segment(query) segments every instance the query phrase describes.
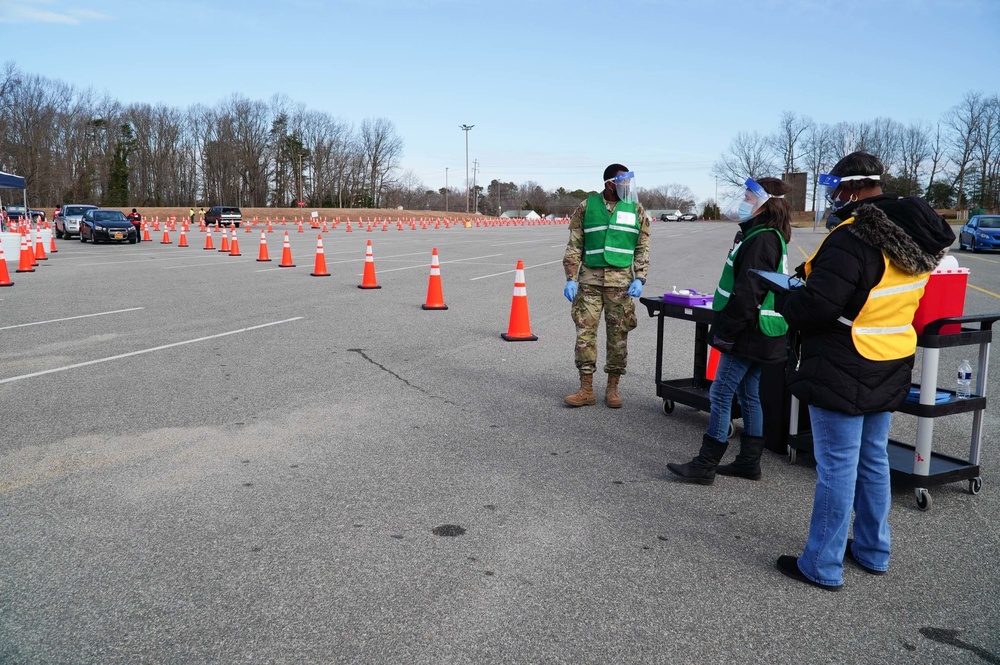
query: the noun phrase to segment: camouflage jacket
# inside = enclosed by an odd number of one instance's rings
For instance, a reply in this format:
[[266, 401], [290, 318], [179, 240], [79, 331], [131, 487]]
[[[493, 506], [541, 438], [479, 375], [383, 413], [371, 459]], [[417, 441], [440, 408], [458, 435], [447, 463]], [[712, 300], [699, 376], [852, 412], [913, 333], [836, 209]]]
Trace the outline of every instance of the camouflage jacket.
[[[582, 261], [584, 244], [583, 223], [587, 202], [585, 199], [574, 211], [569, 225], [570, 235], [563, 261], [564, 268], [567, 280], [576, 280], [582, 284], [615, 287], [628, 287], [635, 278], [646, 280], [649, 267], [649, 249], [650, 227], [645, 211], [641, 204], [637, 204], [637, 214], [641, 222], [639, 238], [636, 246], [631, 269], [625, 268], [593, 268], [585, 266]], [[609, 212], [614, 209], [615, 204], [603, 199]]]

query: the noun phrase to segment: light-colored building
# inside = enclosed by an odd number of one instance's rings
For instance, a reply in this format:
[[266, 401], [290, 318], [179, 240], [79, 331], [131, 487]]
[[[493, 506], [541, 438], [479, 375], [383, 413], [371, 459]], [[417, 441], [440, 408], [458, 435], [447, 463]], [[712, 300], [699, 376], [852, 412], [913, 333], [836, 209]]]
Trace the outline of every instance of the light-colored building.
[[532, 210], [506, 210], [499, 216], [502, 218], [535, 220], [540, 219], [540, 215]]

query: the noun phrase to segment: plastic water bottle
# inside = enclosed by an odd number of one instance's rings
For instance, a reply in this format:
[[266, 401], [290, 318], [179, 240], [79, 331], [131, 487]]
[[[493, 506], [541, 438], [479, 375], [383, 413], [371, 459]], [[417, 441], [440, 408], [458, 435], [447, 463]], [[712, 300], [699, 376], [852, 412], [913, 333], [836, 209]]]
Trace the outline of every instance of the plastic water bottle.
[[963, 359], [958, 368], [957, 379], [956, 397], [962, 399], [971, 397], [971, 388], [972, 368], [968, 359]]

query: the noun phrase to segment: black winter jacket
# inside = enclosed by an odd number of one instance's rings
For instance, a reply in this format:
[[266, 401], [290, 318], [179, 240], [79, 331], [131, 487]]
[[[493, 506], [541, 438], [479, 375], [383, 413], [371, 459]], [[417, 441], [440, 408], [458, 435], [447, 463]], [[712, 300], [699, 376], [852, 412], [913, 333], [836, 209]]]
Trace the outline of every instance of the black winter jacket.
[[853, 415], [895, 410], [904, 400], [910, 386], [914, 356], [897, 360], [873, 361], [862, 357], [855, 349], [849, 327], [837, 321], [839, 316], [854, 320], [867, 300], [870, 292], [881, 280], [885, 269], [884, 255], [905, 273], [915, 275], [932, 271], [956, 237], [950, 226], [921, 199], [880, 196], [859, 201], [837, 215], [842, 218], [855, 217], [854, 224], [833, 229], [814, 257], [806, 286], [778, 299], [775, 307], [800, 336], [801, 346], [789, 367], [788, 385], [791, 392], [808, 404]]
[[[744, 241], [734, 259], [734, 284], [732, 293], [725, 307], [714, 314], [712, 331], [709, 339], [717, 338], [723, 342], [732, 343], [732, 348], [726, 352], [763, 364], [784, 363], [787, 358], [786, 336], [770, 337], [759, 331], [759, 307], [768, 292], [762, 281], [750, 277], [746, 271], [753, 269], [775, 271], [779, 269], [781, 257], [781, 241], [776, 231], [763, 231]], [[741, 231], [746, 237], [761, 224], [757, 218], [740, 224]]]

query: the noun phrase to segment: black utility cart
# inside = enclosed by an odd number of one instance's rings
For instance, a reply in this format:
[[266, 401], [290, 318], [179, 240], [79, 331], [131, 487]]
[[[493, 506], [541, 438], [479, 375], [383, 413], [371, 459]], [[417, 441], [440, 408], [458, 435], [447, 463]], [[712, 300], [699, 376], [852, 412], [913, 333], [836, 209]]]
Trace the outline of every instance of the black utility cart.
[[[917, 343], [920, 350], [921, 382], [913, 387], [919, 389], [919, 402], [906, 401], [897, 411], [917, 417], [916, 445], [912, 445], [890, 439], [888, 448], [891, 476], [895, 484], [914, 489], [917, 507], [927, 511], [932, 505], [929, 487], [967, 480], [970, 494], [978, 494], [982, 486], [979, 465], [983, 416], [986, 405], [986, 388], [993, 323], [1000, 319], [1000, 313], [942, 318], [927, 324]], [[940, 349], [972, 345], [979, 345], [978, 368], [974, 390], [969, 398], [956, 398], [955, 391], [937, 387]], [[973, 412], [969, 459], [965, 460], [933, 452], [934, 418], [967, 412]], [[799, 431], [797, 401], [794, 397], [788, 442], [788, 456], [791, 463], [795, 464], [798, 451], [812, 452], [812, 432]], [[960, 331], [952, 334], [939, 334], [942, 327], [950, 324], [961, 324]], [[943, 401], [936, 402], [938, 395], [947, 395]]]
[[[685, 304], [665, 301], [663, 296], [640, 298], [640, 303], [646, 306], [650, 317], [657, 317], [657, 343], [655, 376], [656, 394], [663, 400], [662, 409], [665, 416], [672, 413], [676, 403], [687, 405], [704, 412], [710, 412], [709, 390], [712, 381], [706, 378], [708, 359], [708, 329], [714, 315], [710, 302], [704, 305], [705, 298], [691, 300], [700, 304]], [[663, 379], [663, 346], [665, 318], [695, 322], [693, 373], [691, 377], [671, 379]], [[738, 403], [734, 400], [731, 415], [733, 419], [742, 417]], [[731, 419], [727, 436], [733, 436], [734, 426]]]

